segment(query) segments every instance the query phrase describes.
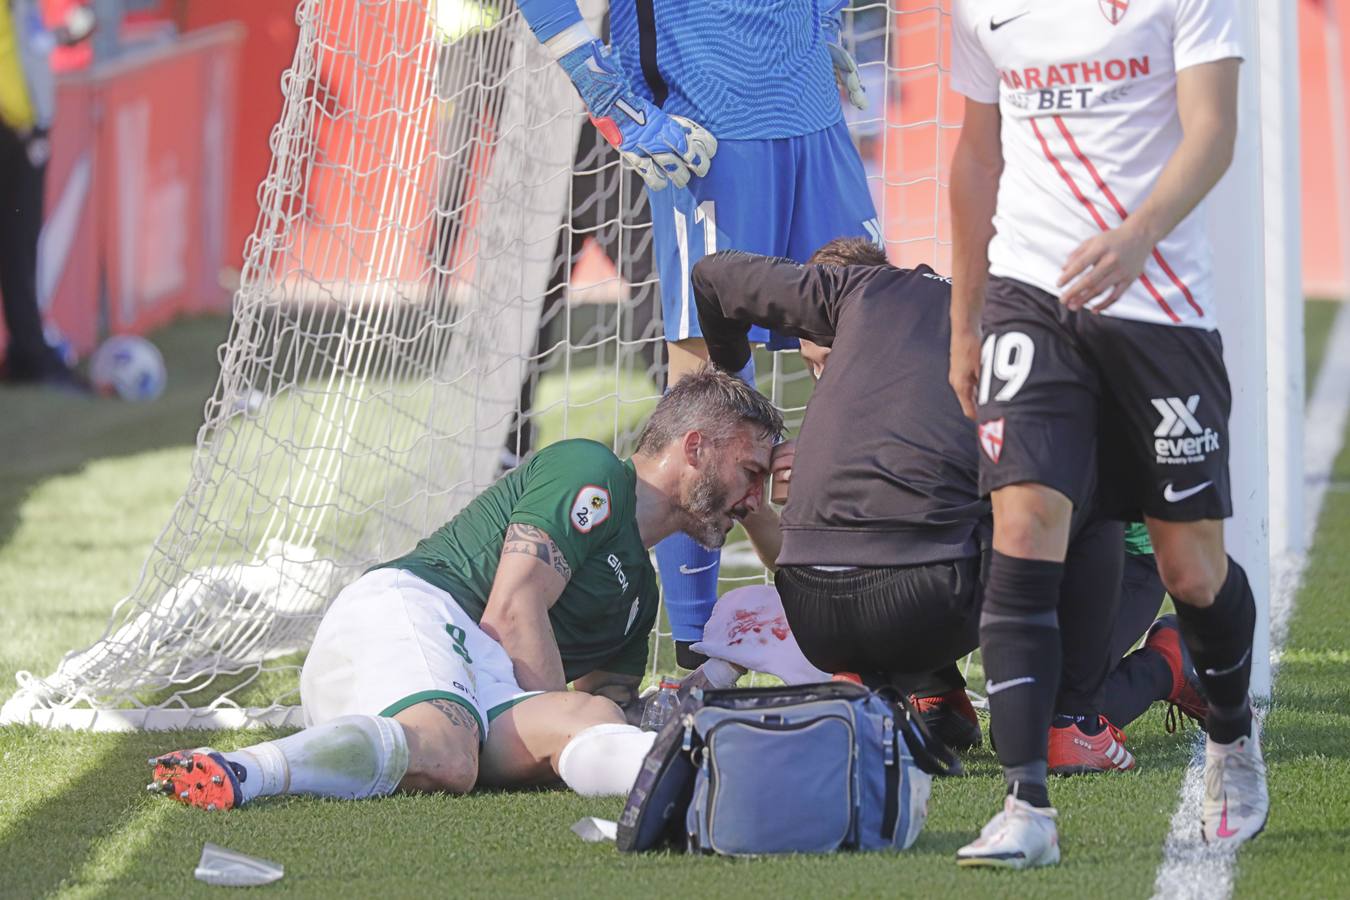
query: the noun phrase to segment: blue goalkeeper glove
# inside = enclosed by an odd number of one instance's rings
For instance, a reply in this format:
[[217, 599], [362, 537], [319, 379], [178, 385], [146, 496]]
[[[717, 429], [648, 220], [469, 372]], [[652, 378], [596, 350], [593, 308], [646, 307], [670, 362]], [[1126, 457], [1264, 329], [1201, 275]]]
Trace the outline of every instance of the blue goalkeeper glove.
[[669, 183], [681, 188], [686, 186], [691, 175], [704, 176], [718, 145], [714, 137], [700, 125], [684, 117], [669, 115], [631, 91], [613, 53], [598, 40], [592, 40], [568, 52], [559, 59], [590, 113], [591, 120], [607, 141], [619, 150], [623, 162], [639, 173], [650, 190], [660, 191]]
[[847, 93], [851, 104], [860, 110], [865, 110], [868, 105], [867, 95], [861, 83], [858, 67], [851, 55], [842, 47], [842, 10], [849, 5], [848, 0], [837, 0], [831, 6], [823, 9], [821, 23], [822, 33], [825, 38], [837, 81]]

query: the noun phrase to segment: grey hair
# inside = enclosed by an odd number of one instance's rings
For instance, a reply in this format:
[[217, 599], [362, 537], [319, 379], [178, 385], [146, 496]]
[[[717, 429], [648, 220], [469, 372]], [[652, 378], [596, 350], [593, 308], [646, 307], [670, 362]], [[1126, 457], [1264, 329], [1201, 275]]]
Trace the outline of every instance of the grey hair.
[[749, 425], [762, 436], [775, 441], [782, 436], [784, 425], [781, 414], [766, 397], [740, 379], [708, 363], [670, 387], [649, 418], [637, 440], [636, 453], [655, 454], [690, 431], [699, 431], [716, 443], [728, 439], [739, 425]]

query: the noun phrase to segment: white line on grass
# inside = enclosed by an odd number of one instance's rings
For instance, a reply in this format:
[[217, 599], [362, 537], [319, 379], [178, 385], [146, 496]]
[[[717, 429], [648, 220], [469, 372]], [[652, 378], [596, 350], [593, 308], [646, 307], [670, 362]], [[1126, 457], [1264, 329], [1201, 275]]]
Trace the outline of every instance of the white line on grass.
[[[1306, 544], [1310, 549], [1334, 463], [1341, 449], [1350, 406], [1350, 303], [1339, 307], [1310, 402], [1305, 413], [1304, 464]], [[1154, 898], [1188, 898], [1221, 900], [1232, 895], [1234, 854], [1206, 846], [1198, 835], [1203, 791], [1204, 739], [1198, 734], [1196, 752], [1189, 764], [1164, 848], [1164, 860], [1155, 879]], [[1306, 554], [1295, 554], [1275, 562], [1270, 611], [1272, 667], [1272, 685], [1278, 668], [1296, 596], [1306, 565]]]

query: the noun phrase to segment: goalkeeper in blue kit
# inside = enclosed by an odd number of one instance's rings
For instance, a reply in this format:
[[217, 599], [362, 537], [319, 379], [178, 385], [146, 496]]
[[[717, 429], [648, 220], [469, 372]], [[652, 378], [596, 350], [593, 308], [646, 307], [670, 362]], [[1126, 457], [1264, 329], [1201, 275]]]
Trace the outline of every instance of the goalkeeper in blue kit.
[[[842, 118], [840, 85], [857, 108], [867, 106], [855, 63], [840, 44], [841, 15], [849, 0], [740, 0], [734, 4], [661, 0], [613, 0], [609, 6], [611, 45], [606, 48], [584, 22], [574, 0], [519, 0], [526, 23], [570, 77], [597, 128], [647, 184], [672, 383], [708, 359], [689, 282], [692, 265], [717, 250], [736, 249], [803, 261], [819, 246], [838, 236], [862, 236], [880, 244], [881, 234], [862, 164]], [[656, 546], [658, 566], [681, 665], [692, 668], [702, 660], [687, 647], [698, 640], [716, 599], [720, 555], [679, 532]], [[796, 342], [755, 327], [749, 338], [775, 349], [796, 347]], [[739, 375], [754, 382], [753, 359]]]

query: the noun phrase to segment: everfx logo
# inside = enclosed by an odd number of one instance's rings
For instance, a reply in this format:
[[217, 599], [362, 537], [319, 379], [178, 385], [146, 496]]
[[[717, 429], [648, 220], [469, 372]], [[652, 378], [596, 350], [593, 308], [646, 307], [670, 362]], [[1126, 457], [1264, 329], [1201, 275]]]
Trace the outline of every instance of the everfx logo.
[[1150, 401], [1163, 418], [1153, 432], [1156, 437], [1177, 437], [1189, 431], [1193, 435], [1203, 434], [1203, 429], [1194, 415], [1200, 400], [1199, 395], [1192, 395], [1183, 402], [1179, 397], [1155, 398]]
[[1217, 451], [1221, 444], [1218, 433], [1212, 429], [1202, 426], [1195, 415], [1200, 402], [1200, 395], [1191, 395], [1183, 401], [1180, 397], [1154, 398], [1149, 401], [1161, 417], [1154, 431], [1154, 448], [1157, 461], [1164, 464], [1183, 464], [1203, 461], [1208, 453]]

